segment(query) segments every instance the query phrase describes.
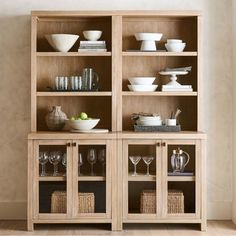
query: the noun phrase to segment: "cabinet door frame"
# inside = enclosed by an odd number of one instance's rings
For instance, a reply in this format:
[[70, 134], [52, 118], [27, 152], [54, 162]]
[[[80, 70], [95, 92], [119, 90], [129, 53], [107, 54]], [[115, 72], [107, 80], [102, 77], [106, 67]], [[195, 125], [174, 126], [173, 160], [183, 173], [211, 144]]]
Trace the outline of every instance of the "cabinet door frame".
[[[72, 205], [71, 207], [72, 198], [72, 150], [68, 144], [68, 143], [72, 144], [71, 143], [72, 140], [35, 140], [33, 146], [33, 156], [30, 158], [33, 158], [32, 163], [33, 181], [33, 192], [32, 201], [34, 205], [33, 209], [33, 218], [36, 220], [55, 220], [70, 219], [72, 215]], [[67, 203], [67, 212], [62, 214], [56, 213], [40, 213], [39, 210], [39, 182], [40, 184], [39, 175], [39, 161], [37, 157], [39, 156], [39, 149], [40, 145], [49, 145], [47, 146], [56, 145], [62, 145], [66, 146], [67, 156], [67, 162], [66, 181]]]
[[[162, 214], [162, 218], [169, 219], [200, 219], [201, 207], [201, 181], [203, 181], [201, 177], [201, 168], [200, 170], [201, 162], [201, 143], [199, 140], [191, 139], [193, 140], [172, 139], [174, 140], [166, 139], [162, 141], [162, 193], [163, 203]], [[168, 145], [194, 145], [195, 147], [195, 201], [195, 213], [172, 214], [168, 214], [167, 204], [168, 188]]]
[[[73, 188], [72, 186], [73, 192], [73, 196], [72, 205], [74, 206], [72, 212], [72, 218], [75, 219], [79, 219], [83, 221], [85, 223], [87, 223], [98, 220], [99, 223], [99, 219], [103, 220], [104, 223], [104, 219], [109, 219], [108, 222], [111, 222], [111, 200], [112, 176], [111, 178], [112, 170], [112, 165], [111, 161], [113, 152], [112, 151], [112, 140], [73, 140], [74, 145], [73, 146], [73, 178], [72, 176], [73, 182]], [[78, 208], [75, 206], [78, 206], [78, 183], [80, 182], [78, 179], [78, 154], [79, 146], [82, 145], [105, 145], [106, 147], [106, 179], [105, 177], [106, 185], [106, 212], [104, 213], [78, 213]], [[115, 162], [115, 157], [114, 160]]]
[[[161, 203], [162, 199], [160, 188], [161, 190], [161, 170], [162, 166], [161, 161], [161, 149], [158, 145], [158, 142], [160, 145], [161, 141], [162, 140], [157, 140], [153, 139], [149, 140], [143, 140], [123, 140], [123, 156], [122, 160], [123, 174], [123, 181], [122, 179], [123, 185], [123, 222], [141, 222], [139, 223], [144, 222], [142, 223], [148, 222], [159, 219], [161, 216]], [[156, 184], [156, 213], [154, 214], [143, 214], [139, 213], [137, 214], [133, 213], [129, 213], [128, 204], [128, 182], [129, 184], [128, 167], [129, 160], [128, 155], [129, 155], [128, 151], [129, 145], [151, 145], [155, 146], [156, 154], [155, 159], [156, 157], [156, 176], [155, 180]]]

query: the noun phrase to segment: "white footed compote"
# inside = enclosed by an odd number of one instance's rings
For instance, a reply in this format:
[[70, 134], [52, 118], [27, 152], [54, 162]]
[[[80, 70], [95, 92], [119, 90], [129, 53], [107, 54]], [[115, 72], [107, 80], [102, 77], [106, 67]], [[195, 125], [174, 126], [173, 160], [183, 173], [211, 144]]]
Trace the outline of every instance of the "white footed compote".
[[156, 45], [156, 41], [160, 41], [161, 37], [162, 37], [162, 33], [137, 33], [136, 32], [135, 37], [137, 41], [142, 41], [141, 46], [141, 51], [155, 51], [157, 50]]
[[129, 156], [130, 161], [131, 161], [134, 166], [134, 171], [132, 175], [133, 176], [137, 176], [138, 175], [136, 169], [137, 164], [138, 164], [141, 159], [141, 156]]
[[188, 71], [163, 71], [159, 72], [160, 75], [169, 76], [170, 76], [170, 79], [171, 81], [165, 85], [176, 87], [182, 86], [181, 85], [181, 84], [177, 82], [177, 75], [184, 75], [188, 74]]

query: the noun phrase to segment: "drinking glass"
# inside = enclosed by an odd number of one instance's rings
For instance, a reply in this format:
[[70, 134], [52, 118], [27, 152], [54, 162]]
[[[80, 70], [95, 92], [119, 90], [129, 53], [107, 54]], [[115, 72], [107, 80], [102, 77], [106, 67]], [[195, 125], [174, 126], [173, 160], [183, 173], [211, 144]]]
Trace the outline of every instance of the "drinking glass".
[[93, 170], [93, 165], [96, 163], [97, 159], [97, 154], [95, 149], [90, 149], [88, 150], [87, 159], [91, 166], [91, 176], [95, 176], [95, 174]]
[[52, 153], [51, 151], [49, 158], [49, 162], [53, 165], [54, 169], [53, 176], [58, 176], [58, 165], [60, 162], [62, 158], [62, 156], [61, 152], [57, 151], [53, 151]]
[[42, 169], [41, 167], [41, 171], [40, 176], [46, 176], [46, 173], [45, 166], [48, 161], [49, 158], [48, 153], [49, 152], [39, 152], [39, 164], [40, 162]]
[[145, 175], [148, 176], [150, 176], [149, 169], [149, 167], [151, 163], [154, 159], [154, 157], [150, 156], [146, 156], [142, 157], [143, 160], [147, 166], [147, 171]]
[[64, 172], [63, 176], [66, 176], [67, 166], [67, 155], [65, 152], [62, 157], [62, 164], [65, 168], [65, 174]]
[[102, 176], [105, 176], [105, 171], [106, 157], [106, 149], [100, 149], [98, 155], [98, 160], [101, 162], [102, 166]]
[[138, 164], [141, 159], [141, 156], [129, 156], [130, 161], [131, 161], [134, 166], [134, 171], [132, 175], [133, 176], [137, 176], [138, 175], [136, 169], [137, 164]]
[[83, 175], [81, 172], [81, 167], [83, 164], [83, 158], [81, 153], [79, 153], [78, 160], [78, 174], [79, 176]]

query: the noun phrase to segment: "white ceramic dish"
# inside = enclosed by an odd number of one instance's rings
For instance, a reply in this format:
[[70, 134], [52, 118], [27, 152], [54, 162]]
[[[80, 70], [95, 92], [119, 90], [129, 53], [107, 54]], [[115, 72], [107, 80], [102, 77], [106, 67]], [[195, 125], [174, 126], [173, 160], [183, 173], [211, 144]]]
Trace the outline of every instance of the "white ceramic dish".
[[152, 85], [152, 84], [156, 78], [157, 77], [132, 77], [127, 79], [129, 80], [129, 81], [131, 85]]
[[128, 85], [128, 87], [130, 91], [145, 92], [152, 92], [156, 90], [158, 86], [159, 85]]
[[188, 71], [160, 71], [159, 74], [162, 75], [166, 75], [169, 76], [167, 75], [173, 76], [180, 75], [184, 75], [188, 74]]
[[139, 120], [142, 121], [157, 121], [161, 120], [161, 117], [159, 116], [139, 116]]
[[161, 38], [163, 34], [161, 33], [135, 33], [135, 37], [137, 41], [160, 41]]
[[93, 119], [89, 120], [67, 120], [67, 124], [69, 125], [71, 129], [84, 131], [93, 129], [98, 123], [101, 120], [99, 119]]
[[186, 43], [166, 43], [165, 46], [168, 52], [183, 52], [184, 48], [186, 47]]
[[50, 35], [45, 35], [45, 37], [49, 43], [56, 51], [63, 52], [68, 52], [72, 47], [78, 39], [79, 37], [79, 35], [67, 34], [48, 34]]
[[149, 126], [161, 126], [162, 124], [162, 120], [150, 121], [143, 121], [139, 120], [136, 122], [138, 125]]
[[167, 43], [169, 44], [170, 43], [182, 43], [182, 40], [178, 39], [167, 39]]
[[102, 31], [94, 30], [90, 30], [86, 31], [83, 31], [83, 34], [85, 38], [89, 41], [95, 41], [99, 40], [102, 34]]
[[107, 129], [97, 129], [83, 130], [78, 130], [72, 129], [71, 132], [76, 133], [107, 133], [110, 131]]

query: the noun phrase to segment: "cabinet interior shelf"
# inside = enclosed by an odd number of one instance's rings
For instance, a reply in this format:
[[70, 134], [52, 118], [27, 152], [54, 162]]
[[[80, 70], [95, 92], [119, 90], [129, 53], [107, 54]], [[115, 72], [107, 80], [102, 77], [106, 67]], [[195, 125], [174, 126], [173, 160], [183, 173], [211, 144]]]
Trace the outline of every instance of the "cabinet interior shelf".
[[[66, 181], [66, 176], [39, 176], [39, 181], [44, 181], [46, 182], [49, 181], [47, 182], [54, 181], [52, 182], [56, 181], [54, 182]], [[78, 179], [78, 181], [104, 181], [107, 179], [103, 176], [79, 176]]]
[[199, 54], [195, 51], [191, 51], [179, 52], [167, 52], [163, 51], [157, 52], [159, 51], [155, 52], [151, 52], [137, 51], [129, 51], [125, 52], [122, 52], [122, 55], [125, 56], [196, 56]]
[[112, 92], [104, 92], [100, 91], [102, 92], [37, 92], [37, 96], [40, 97], [49, 97], [66, 96], [112, 96]]
[[129, 91], [126, 91], [122, 92], [122, 95], [125, 96], [196, 96], [199, 94], [196, 92], [166, 92], [162, 91], [150, 92], [137, 92]]
[[110, 52], [65, 52], [67, 53], [61, 52], [38, 52], [35, 54], [39, 57], [68, 57], [85, 56], [110, 56], [113, 54]]
[[133, 181], [131, 182], [136, 181], [156, 181], [156, 176], [154, 175], [147, 176], [144, 174], [139, 174], [136, 176], [132, 176], [132, 173], [129, 173], [128, 180], [129, 181]]
[[168, 176], [167, 179], [170, 183], [171, 181], [175, 182], [188, 182], [195, 181], [195, 176]]

